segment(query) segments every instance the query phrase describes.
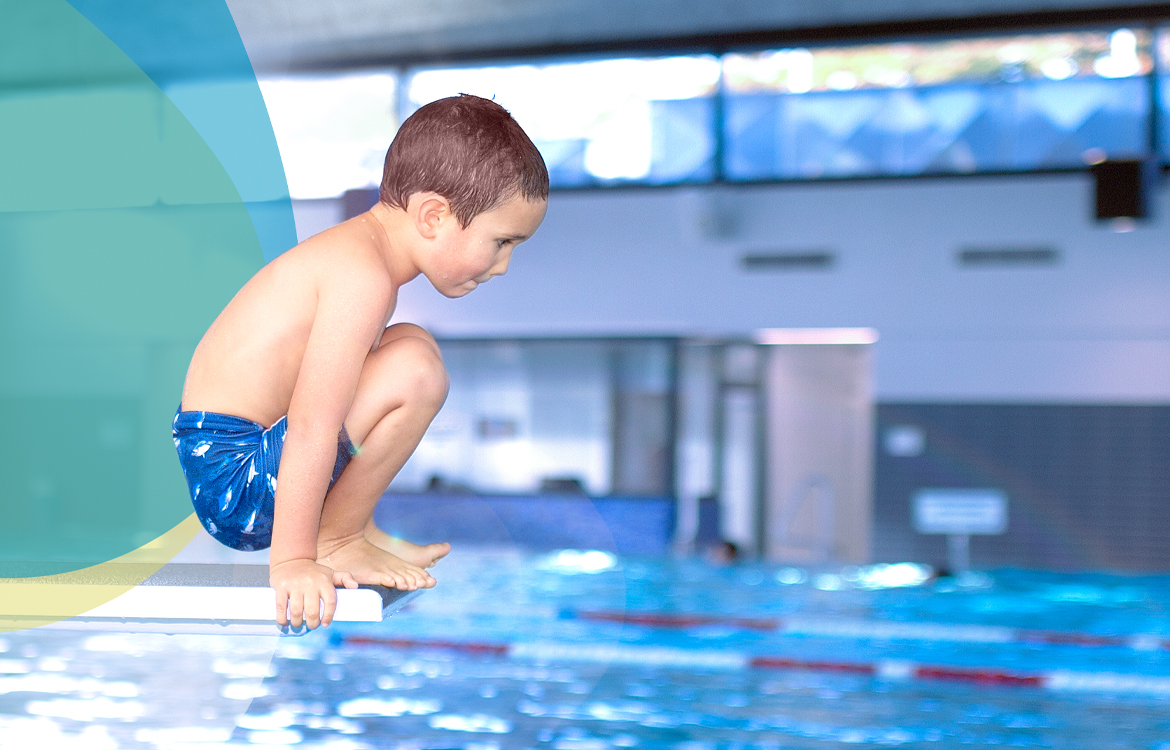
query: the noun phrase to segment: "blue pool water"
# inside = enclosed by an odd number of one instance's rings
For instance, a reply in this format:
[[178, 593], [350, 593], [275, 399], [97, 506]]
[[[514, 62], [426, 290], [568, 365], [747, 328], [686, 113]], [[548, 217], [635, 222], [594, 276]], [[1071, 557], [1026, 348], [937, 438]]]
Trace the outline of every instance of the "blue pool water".
[[0, 747], [154, 748], [269, 747], [499, 750], [505, 748], [727, 750], [850, 747], [964, 748], [975, 747], [1170, 749], [1170, 577], [1074, 575], [1007, 570], [925, 582], [918, 567], [849, 568], [817, 571], [753, 564], [719, 567], [694, 560], [618, 559], [601, 552], [536, 554], [459, 549], [436, 569], [439, 586], [387, 622], [374, 626], [335, 626], [302, 638], [139, 636], [95, 633], [25, 632], [0, 637]]

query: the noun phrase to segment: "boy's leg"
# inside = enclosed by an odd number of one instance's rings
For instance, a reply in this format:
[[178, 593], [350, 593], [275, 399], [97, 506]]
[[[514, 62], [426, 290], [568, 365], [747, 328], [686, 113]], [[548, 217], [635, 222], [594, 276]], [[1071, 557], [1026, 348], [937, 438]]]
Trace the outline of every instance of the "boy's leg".
[[352, 573], [359, 583], [391, 582], [387, 585], [408, 589], [434, 585], [434, 581], [423, 569], [450, 550], [446, 543], [421, 547], [389, 538], [372, 524], [373, 510], [379, 498], [417, 446], [446, 397], [448, 381], [437, 344], [422, 328], [402, 323], [386, 329], [380, 347], [367, 356], [352, 405], [344, 423], [352, 441], [360, 448], [324, 500], [318, 543], [318, 559], [323, 564]]

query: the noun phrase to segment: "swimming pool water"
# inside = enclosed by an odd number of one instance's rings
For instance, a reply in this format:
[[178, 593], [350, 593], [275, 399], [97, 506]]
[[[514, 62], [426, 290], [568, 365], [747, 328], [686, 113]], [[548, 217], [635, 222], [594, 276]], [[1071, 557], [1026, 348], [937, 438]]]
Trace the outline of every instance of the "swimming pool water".
[[337, 625], [302, 638], [158, 636], [41, 631], [7, 634], [0, 641], [0, 747], [155, 748], [263, 747], [607, 750], [611, 748], [706, 750], [855, 747], [1170, 748], [1170, 579], [1164, 576], [1074, 575], [1012, 570], [920, 582], [921, 568], [850, 568], [815, 571], [757, 564], [718, 567], [695, 560], [617, 559], [600, 551], [542, 554], [460, 549], [436, 568], [439, 586], [379, 626]]

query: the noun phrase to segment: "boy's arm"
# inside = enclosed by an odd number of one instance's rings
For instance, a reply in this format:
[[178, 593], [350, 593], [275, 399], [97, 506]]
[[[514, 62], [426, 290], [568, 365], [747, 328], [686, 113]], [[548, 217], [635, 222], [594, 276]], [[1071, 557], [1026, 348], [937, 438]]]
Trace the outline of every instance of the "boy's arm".
[[338, 434], [351, 405], [365, 360], [380, 329], [390, 295], [374, 287], [361, 273], [338, 273], [336, 268], [319, 290], [315, 316], [289, 406], [286, 432], [277, 479], [270, 563], [270, 583], [276, 591], [277, 621], [284, 626], [286, 606], [295, 627], [300, 624], [302, 612], [310, 627], [315, 627], [322, 601], [325, 605], [324, 624], [331, 622], [336, 600], [334, 583], [353, 584], [350, 576], [335, 576], [332, 570], [316, 563], [319, 526], [323, 502], [336, 456]]

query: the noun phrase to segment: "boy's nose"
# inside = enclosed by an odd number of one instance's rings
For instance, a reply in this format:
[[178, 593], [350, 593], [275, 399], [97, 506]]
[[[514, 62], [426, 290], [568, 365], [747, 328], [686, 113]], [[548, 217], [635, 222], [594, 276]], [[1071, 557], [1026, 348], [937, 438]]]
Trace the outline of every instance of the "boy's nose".
[[508, 268], [511, 254], [510, 250], [500, 258], [490, 271], [493, 276], [504, 275]]

